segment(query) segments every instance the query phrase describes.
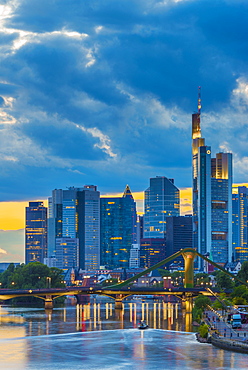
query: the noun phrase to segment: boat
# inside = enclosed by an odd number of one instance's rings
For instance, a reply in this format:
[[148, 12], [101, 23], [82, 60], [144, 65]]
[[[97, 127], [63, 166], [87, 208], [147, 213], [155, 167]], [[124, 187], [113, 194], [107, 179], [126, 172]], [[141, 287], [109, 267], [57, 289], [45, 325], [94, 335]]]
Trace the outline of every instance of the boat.
[[141, 330], [147, 329], [149, 327], [146, 323], [145, 321], [141, 321], [139, 325], [138, 324], [138, 329]]

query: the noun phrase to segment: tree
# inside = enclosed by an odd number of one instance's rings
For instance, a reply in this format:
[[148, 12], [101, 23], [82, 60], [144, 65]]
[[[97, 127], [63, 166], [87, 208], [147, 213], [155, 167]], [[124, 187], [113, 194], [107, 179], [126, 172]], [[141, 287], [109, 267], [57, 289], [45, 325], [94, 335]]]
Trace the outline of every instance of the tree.
[[208, 334], [208, 325], [204, 324], [200, 326], [199, 329], [199, 333], [202, 338], [207, 338]]
[[244, 261], [246, 262], [243, 262], [240, 270], [237, 275], [238, 278], [244, 282], [247, 282], [248, 280], [248, 261]]
[[232, 302], [233, 302], [234, 305], [246, 305], [247, 303], [246, 299], [242, 297], [234, 297]]
[[[51, 268], [39, 262], [33, 262], [26, 265], [22, 264], [14, 268], [14, 264], [10, 264], [7, 270], [0, 275], [1, 288], [16, 289], [40, 289], [48, 287], [48, 281], [50, 281], [51, 288], [57, 288], [65, 286], [64, 282], [64, 278], [63, 271], [59, 269], [55, 268]], [[20, 302], [40, 302], [40, 299], [32, 297], [21, 297], [14, 300]]]
[[222, 271], [220, 271], [216, 274], [216, 278], [217, 286], [222, 289], [233, 289], [234, 287], [234, 283], [229, 276]]
[[235, 287], [231, 295], [232, 298], [236, 297], [240, 297], [244, 295], [246, 293], [248, 293], [248, 290], [246, 286], [244, 285], [240, 285], [236, 287]]
[[15, 269], [14, 263], [10, 263], [7, 269], [1, 274], [0, 273], [0, 277], [1, 287], [3, 288], [7, 288], [11, 282], [11, 277]]
[[207, 297], [202, 295], [198, 295], [195, 300], [194, 302], [194, 306], [198, 309], [204, 309], [209, 305], [211, 305], [211, 301], [210, 298]]

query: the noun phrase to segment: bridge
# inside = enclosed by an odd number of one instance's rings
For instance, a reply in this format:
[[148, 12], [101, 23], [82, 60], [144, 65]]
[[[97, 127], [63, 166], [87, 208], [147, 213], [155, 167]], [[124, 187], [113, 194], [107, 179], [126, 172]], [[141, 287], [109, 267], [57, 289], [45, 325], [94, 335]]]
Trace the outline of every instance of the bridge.
[[[194, 288], [194, 261], [197, 255], [198, 256], [236, 280], [248, 287], [248, 283], [244, 282], [227, 271], [221, 266], [212, 261], [191, 248], [187, 248], [179, 251], [147, 269], [124, 281], [117, 284], [105, 287], [76, 287], [56, 288], [38, 289], [16, 290], [0, 289], [0, 300], [6, 300], [22, 296], [31, 296], [39, 298], [45, 301], [45, 308], [53, 308], [53, 300], [61, 296], [69, 295], [73, 295], [77, 296], [82, 295], [102, 295], [110, 297], [115, 300], [115, 308], [122, 308], [122, 301], [126, 298], [132, 295], [173, 295], [181, 299], [183, 304], [188, 312], [191, 312], [192, 308], [193, 297], [201, 294], [210, 296], [215, 294], [208, 288]], [[132, 284], [139, 278], [175, 259], [180, 256], [182, 255], [185, 263], [184, 274], [184, 287], [161, 288], [137, 287]]]

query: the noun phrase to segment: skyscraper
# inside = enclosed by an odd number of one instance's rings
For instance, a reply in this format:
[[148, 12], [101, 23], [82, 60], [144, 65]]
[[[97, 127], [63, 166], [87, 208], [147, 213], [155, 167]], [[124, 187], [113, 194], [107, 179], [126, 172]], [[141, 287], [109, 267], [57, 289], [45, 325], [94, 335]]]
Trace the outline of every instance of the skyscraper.
[[121, 267], [128, 268], [129, 266], [130, 250], [133, 244], [135, 244], [137, 239], [136, 230], [136, 205], [129, 187], [127, 184], [123, 196], [119, 198], [101, 198], [100, 202], [101, 206], [101, 265], [104, 265], [109, 268], [116, 268]]
[[25, 239], [25, 263], [27, 264], [30, 262], [39, 262], [43, 263], [44, 259], [47, 255], [47, 209], [42, 202], [29, 202], [29, 205], [26, 209]]
[[155, 177], [157, 178], [150, 178], [150, 186], [145, 192], [145, 203], [144, 226], [144, 230], [143, 232], [144, 238], [164, 238], [166, 233], [166, 217], [171, 216], [180, 216], [180, 203], [179, 190], [174, 184], [174, 179], [170, 179], [160, 176]]
[[166, 258], [166, 245], [165, 238], [142, 238], [140, 242], [140, 267], [144, 268], [148, 268], [156, 264]]
[[79, 266], [78, 260], [79, 244], [79, 239], [77, 238], [57, 238], [56, 241], [56, 248], [55, 252], [56, 262], [56, 266], [57, 268], [65, 270]]
[[[192, 115], [192, 142], [193, 194], [193, 247], [203, 254], [209, 254], [214, 261], [223, 264], [231, 260], [232, 252], [232, 158], [232, 153], [218, 153], [215, 158], [211, 158], [211, 147], [205, 145], [205, 139], [201, 137], [200, 117], [201, 113], [201, 103], [200, 90], [199, 88], [198, 103], [198, 112]], [[202, 268], [203, 264], [200, 260], [199, 268]]]
[[237, 188], [237, 193], [232, 194], [233, 214], [232, 224], [233, 238], [233, 252], [235, 261], [240, 261], [241, 263], [248, 260], [248, 200], [248, 191], [247, 187], [243, 186]]
[[[185, 248], [192, 248], [192, 216], [191, 215], [187, 216], [180, 216], [168, 217], [167, 220], [166, 246], [166, 256], [169, 256]], [[177, 261], [171, 261], [177, 264], [179, 260], [183, 267], [184, 266], [183, 261], [183, 257], [178, 257]]]
[[[100, 194], [97, 190], [97, 187], [93, 185], [86, 185], [82, 188], [77, 188], [71, 187], [66, 190], [56, 189], [53, 191], [52, 196], [49, 200], [48, 238], [48, 242], [49, 256], [56, 255], [56, 239], [60, 239], [61, 244], [61, 238], [69, 239], [67, 238], [78, 239], [77, 263], [80, 268], [88, 270], [89, 269], [97, 269], [100, 265]], [[76, 239], [73, 245], [77, 244]], [[68, 240], [63, 242], [68, 243]], [[75, 263], [74, 266], [68, 266], [71, 267], [75, 267]]]

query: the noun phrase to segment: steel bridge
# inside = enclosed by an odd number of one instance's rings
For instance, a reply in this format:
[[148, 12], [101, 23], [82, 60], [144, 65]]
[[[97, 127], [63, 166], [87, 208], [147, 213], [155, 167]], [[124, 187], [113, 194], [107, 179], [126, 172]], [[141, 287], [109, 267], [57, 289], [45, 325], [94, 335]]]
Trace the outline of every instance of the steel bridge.
[[[105, 287], [77, 287], [55, 288], [39, 289], [17, 290], [0, 289], [0, 300], [7, 300], [18, 297], [31, 296], [45, 300], [45, 308], [53, 308], [53, 300], [61, 296], [70, 295], [78, 296], [81, 295], [102, 295], [110, 297], [115, 300], [115, 308], [122, 308], [122, 301], [126, 298], [132, 295], [171, 295], [180, 298], [187, 311], [191, 313], [192, 307], [193, 296], [194, 297], [200, 294], [210, 296], [215, 294], [208, 288], [194, 288], [194, 261], [197, 255], [198, 256], [222, 271], [230, 277], [235, 279], [248, 287], [248, 283], [244, 282], [227, 271], [221, 266], [212, 261], [191, 248], [187, 248], [181, 250], [156, 264], [153, 266], [118, 284]], [[162, 288], [137, 287], [132, 285], [137, 279], [173, 260], [182, 254], [185, 263], [184, 276], [184, 287]]]

